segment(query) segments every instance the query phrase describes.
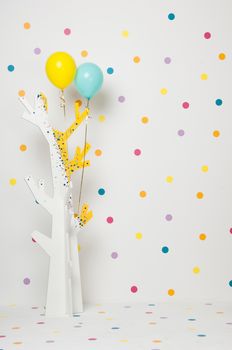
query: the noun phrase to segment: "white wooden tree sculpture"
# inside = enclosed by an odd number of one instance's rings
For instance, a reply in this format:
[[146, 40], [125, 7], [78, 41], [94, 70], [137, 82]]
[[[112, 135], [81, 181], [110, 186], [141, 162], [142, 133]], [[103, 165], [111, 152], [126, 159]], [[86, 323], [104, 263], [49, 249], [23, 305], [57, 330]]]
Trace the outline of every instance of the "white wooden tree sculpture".
[[79, 108], [79, 104], [75, 102], [75, 120], [71, 126], [64, 132], [53, 129], [49, 123], [48, 116], [47, 99], [41, 92], [36, 96], [34, 109], [24, 97], [19, 98], [26, 109], [22, 117], [39, 127], [49, 145], [53, 183], [53, 197], [48, 196], [45, 191], [45, 185], [44, 180], [35, 181], [32, 176], [27, 176], [25, 180], [35, 198], [36, 202], [45, 208], [52, 216], [52, 232], [50, 237], [37, 231], [32, 232], [33, 238], [45, 251], [50, 257], [46, 309], [46, 315], [51, 317], [64, 316], [83, 311], [79, 262], [77, 233], [92, 217], [92, 212], [88, 210], [88, 205], [84, 203], [80, 215], [74, 213], [72, 198], [72, 187], [71, 176], [73, 172], [79, 169], [91, 165], [88, 160], [83, 163], [84, 155], [90, 150], [90, 145], [86, 144], [85, 150], [77, 146], [73, 160], [69, 160], [67, 143], [68, 139], [83, 121], [87, 120], [89, 111], [87, 107], [81, 114]]

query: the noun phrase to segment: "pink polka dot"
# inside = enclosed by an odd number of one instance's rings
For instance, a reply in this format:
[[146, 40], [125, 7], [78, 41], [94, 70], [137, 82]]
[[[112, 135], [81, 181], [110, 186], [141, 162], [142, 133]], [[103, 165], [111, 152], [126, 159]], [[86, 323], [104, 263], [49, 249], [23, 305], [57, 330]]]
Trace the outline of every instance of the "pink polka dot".
[[35, 244], [36, 242], [36, 241], [33, 237], [32, 240]]
[[106, 222], [110, 224], [113, 223], [113, 217], [107, 217], [106, 221], [108, 221]]
[[91, 337], [92, 338], [88, 338], [88, 340], [93, 341], [97, 340], [97, 338]]
[[138, 290], [137, 286], [132, 286], [131, 288], [131, 292], [134, 293], [136, 293]]
[[230, 228], [230, 232], [232, 235], [232, 228]]
[[141, 154], [141, 150], [139, 149], [135, 149], [134, 152], [135, 155], [138, 156]]
[[66, 35], [70, 35], [71, 33], [71, 29], [67, 28], [64, 29], [64, 34]]
[[188, 109], [189, 107], [189, 103], [188, 102], [184, 102], [183, 101], [182, 106], [184, 109]]
[[211, 37], [211, 33], [209, 32], [205, 32], [204, 35], [205, 40], [206, 39], [210, 39]]

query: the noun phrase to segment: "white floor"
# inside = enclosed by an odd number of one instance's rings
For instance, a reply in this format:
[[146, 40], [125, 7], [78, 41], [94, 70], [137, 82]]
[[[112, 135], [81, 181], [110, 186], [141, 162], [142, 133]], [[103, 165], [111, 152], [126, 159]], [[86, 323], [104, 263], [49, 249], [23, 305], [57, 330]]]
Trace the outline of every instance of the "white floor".
[[24, 350], [61, 350], [161, 350], [232, 350], [232, 304], [215, 303], [174, 303], [139, 304], [110, 304], [86, 305], [84, 313], [76, 315], [72, 318], [58, 319], [48, 319], [44, 317], [44, 309], [36, 306], [24, 308], [11, 305], [0, 308], [0, 350], [20, 349]]

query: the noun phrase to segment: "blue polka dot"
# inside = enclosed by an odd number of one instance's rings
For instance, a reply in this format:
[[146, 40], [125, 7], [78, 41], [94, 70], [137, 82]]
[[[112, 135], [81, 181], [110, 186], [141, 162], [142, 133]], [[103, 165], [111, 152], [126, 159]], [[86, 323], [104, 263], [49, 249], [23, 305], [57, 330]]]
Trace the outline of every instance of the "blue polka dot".
[[223, 102], [221, 99], [216, 99], [215, 103], [216, 103], [217, 106], [221, 106]]
[[112, 329], [120, 329], [120, 327], [112, 327]]
[[7, 69], [8, 69], [9, 72], [13, 72], [15, 68], [13, 65], [8, 65]]
[[112, 67], [108, 67], [107, 70], [108, 75], [109, 74], [113, 74], [114, 70]]
[[204, 334], [199, 334], [196, 336], [201, 337], [206, 337], [206, 335]]
[[175, 14], [173, 13], [169, 13], [168, 16], [169, 21], [170, 20], [174, 20], [175, 18]]
[[232, 280], [229, 281], [229, 286], [232, 287]]
[[162, 252], [164, 253], [168, 253], [169, 252], [169, 248], [165, 246], [163, 247], [162, 248]]
[[187, 319], [190, 321], [196, 321], [196, 319], [192, 318]]
[[98, 191], [99, 196], [100, 195], [104, 195], [105, 193], [105, 189], [104, 188], [100, 188]]

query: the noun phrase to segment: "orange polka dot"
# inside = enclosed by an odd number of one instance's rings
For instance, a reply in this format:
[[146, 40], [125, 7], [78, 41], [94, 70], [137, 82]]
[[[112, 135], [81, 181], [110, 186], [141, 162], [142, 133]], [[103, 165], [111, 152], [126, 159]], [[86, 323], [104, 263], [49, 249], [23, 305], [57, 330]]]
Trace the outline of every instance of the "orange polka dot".
[[141, 119], [141, 121], [144, 125], [145, 124], [149, 122], [149, 118], [145, 116], [144, 115]]
[[20, 147], [19, 147], [22, 152], [26, 151], [27, 150], [27, 146], [25, 144], [21, 144]]
[[220, 136], [220, 132], [218, 130], [214, 130], [213, 133], [214, 138], [215, 137], [219, 137]]
[[23, 90], [19, 90], [18, 93], [19, 96], [21, 97], [25, 96], [25, 91]]
[[218, 57], [220, 60], [224, 60], [226, 57], [225, 53], [220, 53], [218, 56]]
[[81, 52], [81, 56], [83, 57], [87, 57], [88, 55], [88, 51], [84, 50], [82, 51]]
[[168, 291], [168, 295], [171, 296], [172, 296], [176, 293], [175, 292], [173, 289], [169, 289]]
[[207, 234], [201, 233], [199, 236], [200, 241], [201, 240], [205, 240], [207, 236], [205, 235]]
[[82, 104], [82, 101], [81, 100], [77, 100], [75, 101], [79, 106], [79, 108]]
[[140, 197], [144, 198], [144, 197], [148, 196], [147, 195], [146, 191], [140, 191], [139, 196], [140, 194]]
[[135, 56], [133, 59], [134, 63], [139, 63], [141, 59], [140, 58], [139, 56]]
[[202, 199], [204, 196], [205, 195], [201, 192], [198, 192], [196, 195], [196, 196], [198, 199]]
[[161, 343], [161, 340], [157, 339], [156, 339], [151, 342], [155, 343]]
[[31, 28], [31, 24], [29, 22], [25, 22], [23, 26], [24, 26], [24, 29], [30, 29]]
[[96, 149], [98, 150], [95, 150], [95, 155], [97, 156], [101, 156], [102, 155], [102, 151], [100, 149]]

